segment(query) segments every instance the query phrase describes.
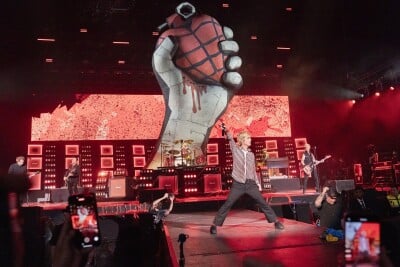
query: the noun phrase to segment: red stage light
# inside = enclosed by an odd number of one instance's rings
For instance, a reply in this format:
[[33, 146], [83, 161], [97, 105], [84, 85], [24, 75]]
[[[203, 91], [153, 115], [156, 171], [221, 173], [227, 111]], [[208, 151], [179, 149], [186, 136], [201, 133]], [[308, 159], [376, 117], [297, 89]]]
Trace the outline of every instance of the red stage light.
[[351, 100], [351, 103], [354, 104], [356, 103], [356, 100]]
[[81, 28], [80, 31], [82, 33], [87, 33], [88, 32], [87, 28]]
[[291, 50], [291, 48], [289, 47], [281, 47], [279, 46], [275, 49], [280, 50]]
[[154, 36], [159, 36], [159, 32], [155, 31], [153, 31], [152, 34]]
[[293, 11], [294, 10], [290, 7], [286, 7], [285, 10], [289, 12]]
[[125, 64], [125, 60], [118, 60], [118, 64]]
[[380, 92], [375, 92], [375, 96], [380, 96]]
[[230, 7], [229, 3], [223, 3], [222, 6], [224, 8], [229, 8]]
[[53, 63], [54, 61], [54, 59], [50, 58], [46, 58], [45, 61], [47, 63]]
[[283, 65], [281, 64], [277, 64], [276, 67], [278, 69], [282, 69], [283, 67]]
[[255, 35], [253, 35], [249, 38], [252, 40], [256, 40], [259, 38]]
[[389, 89], [393, 91], [395, 88], [392, 86], [390, 86]]

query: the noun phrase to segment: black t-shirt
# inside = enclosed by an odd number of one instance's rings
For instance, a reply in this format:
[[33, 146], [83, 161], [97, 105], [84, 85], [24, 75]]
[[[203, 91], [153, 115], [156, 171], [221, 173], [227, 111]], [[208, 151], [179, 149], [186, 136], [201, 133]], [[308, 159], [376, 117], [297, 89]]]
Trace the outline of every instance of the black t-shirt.
[[27, 174], [27, 170], [26, 165], [23, 165], [21, 166], [16, 163], [14, 163], [10, 165], [8, 172], [8, 174], [15, 176], [26, 176]]
[[343, 201], [341, 196], [339, 195], [336, 200], [336, 201], [333, 205], [329, 204], [326, 200], [323, 201], [321, 207], [317, 210], [319, 210], [320, 220], [320, 226], [330, 228], [337, 229], [341, 229], [341, 220], [343, 213]]
[[312, 165], [313, 161], [313, 154], [310, 152], [305, 151], [304, 154], [304, 165]]
[[70, 166], [70, 167], [66, 172], [65, 176], [68, 176], [69, 179], [76, 179], [80, 178], [81, 174], [81, 169], [79, 164], [74, 165]]

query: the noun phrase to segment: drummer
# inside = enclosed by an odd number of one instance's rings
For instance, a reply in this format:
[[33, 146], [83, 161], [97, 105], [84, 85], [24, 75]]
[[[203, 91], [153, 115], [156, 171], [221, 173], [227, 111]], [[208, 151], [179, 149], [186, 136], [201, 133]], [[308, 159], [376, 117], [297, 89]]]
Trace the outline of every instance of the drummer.
[[190, 145], [187, 143], [183, 143], [182, 148], [182, 157], [187, 160], [190, 160], [191, 158], [192, 150], [191, 152]]

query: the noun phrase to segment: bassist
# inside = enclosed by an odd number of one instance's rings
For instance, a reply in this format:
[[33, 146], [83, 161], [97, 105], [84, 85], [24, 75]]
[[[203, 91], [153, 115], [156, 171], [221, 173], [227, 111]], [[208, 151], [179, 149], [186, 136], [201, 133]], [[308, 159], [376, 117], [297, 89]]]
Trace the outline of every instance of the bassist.
[[64, 180], [68, 188], [69, 194], [70, 195], [78, 194], [78, 185], [80, 178], [81, 174], [81, 170], [78, 157], [74, 157], [71, 161], [71, 165], [67, 170], [64, 176]]

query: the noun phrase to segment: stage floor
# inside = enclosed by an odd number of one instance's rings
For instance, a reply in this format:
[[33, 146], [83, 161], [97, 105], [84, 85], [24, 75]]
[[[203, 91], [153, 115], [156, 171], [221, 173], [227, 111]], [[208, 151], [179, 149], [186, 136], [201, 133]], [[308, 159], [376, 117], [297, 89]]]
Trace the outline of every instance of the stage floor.
[[292, 220], [281, 219], [285, 226], [285, 230], [275, 230], [274, 225], [267, 222], [263, 214], [248, 210], [232, 210], [226, 220], [223, 227], [218, 227], [218, 235], [209, 234], [209, 228], [216, 212], [199, 212], [179, 214], [170, 214], [166, 219], [166, 226], [169, 232], [177, 259], [179, 260], [179, 246], [178, 237], [181, 233], [189, 236], [184, 245], [185, 262], [187, 267], [196, 266], [202, 267], [215, 266], [221, 267], [226, 266], [294, 266], [298, 267], [307, 266], [338, 266], [339, 255], [343, 249], [343, 242], [327, 242], [319, 239], [321, 229], [316, 226]]

